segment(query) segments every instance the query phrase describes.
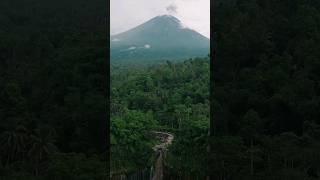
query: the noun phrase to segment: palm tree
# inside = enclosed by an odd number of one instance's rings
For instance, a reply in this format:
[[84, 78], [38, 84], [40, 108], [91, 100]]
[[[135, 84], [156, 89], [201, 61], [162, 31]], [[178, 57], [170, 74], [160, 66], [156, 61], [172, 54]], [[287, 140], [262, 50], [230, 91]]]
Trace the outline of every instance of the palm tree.
[[35, 134], [31, 135], [32, 140], [32, 144], [28, 154], [34, 166], [35, 173], [36, 177], [39, 173], [40, 164], [44, 162], [49, 156], [50, 155], [58, 151], [58, 149], [54, 144], [55, 136], [55, 132], [52, 130], [48, 130], [48, 128], [41, 128], [43, 129], [39, 129], [35, 130]]
[[188, 113], [187, 108], [185, 105], [181, 104], [175, 106], [175, 111], [174, 109], [176, 116], [177, 114], [178, 122], [178, 129], [181, 129], [183, 121], [185, 120], [186, 113]]
[[13, 157], [13, 153], [16, 151], [17, 145], [17, 140], [16, 135], [14, 131], [5, 131], [1, 136], [1, 145], [2, 149], [1, 153], [3, 156], [3, 160], [5, 157], [6, 161], [4, 162], [5, 166], [9, 165], [12, 161]]
[[7, 166], [14, 161], [18, 160], [20, 161], [24, 161], [25, 159], [25, 152], [28, 141], [28, 137], [29, 138], [27, 129], [24, 126], [20, 125], [18, 127], [13, 130], [9, 131], [5, 131], [1, 136], [1, 140], [0, 144], [2, 148], [1, 154], [3, 155], [6, 160], [7, 161], [3, 163]]

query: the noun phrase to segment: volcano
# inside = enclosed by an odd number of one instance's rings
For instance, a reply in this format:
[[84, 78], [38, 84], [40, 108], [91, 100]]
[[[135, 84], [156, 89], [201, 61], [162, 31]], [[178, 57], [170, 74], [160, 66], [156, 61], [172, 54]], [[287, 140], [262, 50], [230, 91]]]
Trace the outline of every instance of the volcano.
[[194, 30], [184, 27], [180, 20], [173, 16], [169, 15], [163, 15], [155, 17], [140, 25], [134, 28], [122, 33], [110, 36], [110, 56], [111, 60], [142, 59], [154, 60], [167, 59], [171, 60], [174, 59], [178, 59], [198, 57], [203, 57], [209, 55], [210, 44], [210, 40]]

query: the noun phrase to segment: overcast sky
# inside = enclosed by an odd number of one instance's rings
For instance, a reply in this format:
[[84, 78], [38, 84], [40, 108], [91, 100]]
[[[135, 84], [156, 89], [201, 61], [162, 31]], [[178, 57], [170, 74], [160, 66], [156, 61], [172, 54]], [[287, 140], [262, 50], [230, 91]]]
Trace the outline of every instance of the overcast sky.
[[110, 6], [111, 8], [111, 23], [110, 21], [111, 29], [110, 28], [111, 34], [115, 34], [123, 32], [143, 23], [152, 18], [156, 16], [161, 15], [168, 14], [173, 15], [179, 19], [185, 26], [195, 30], [209, 38], [210, 34], [210, 0], [111, 0]]

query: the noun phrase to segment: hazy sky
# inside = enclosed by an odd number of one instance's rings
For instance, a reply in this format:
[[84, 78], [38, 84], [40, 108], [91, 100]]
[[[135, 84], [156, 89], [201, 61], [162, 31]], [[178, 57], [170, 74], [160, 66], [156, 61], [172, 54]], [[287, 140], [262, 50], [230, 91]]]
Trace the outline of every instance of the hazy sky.
[[115, 34], [123, 32], [143, 23], [148, 20], [156, 16], [165, 14], [169, 14], [173, 15], [182, 21], [183, 24], [188, 27], [197, 31], [205, 36], [209, 38], [210, 34], [210, 0], [111, 0], [110, 6], [111, 10], [111, 23], [110, 21], [111, 29], [110, 28], [111, 34]]

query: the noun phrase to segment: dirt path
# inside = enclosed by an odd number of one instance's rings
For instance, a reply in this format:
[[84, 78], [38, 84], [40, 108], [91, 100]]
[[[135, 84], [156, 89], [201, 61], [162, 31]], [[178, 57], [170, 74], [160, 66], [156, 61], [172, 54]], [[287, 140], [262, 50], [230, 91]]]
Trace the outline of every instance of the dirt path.
[[161, 144], [155, 145], [153, 148], [154, 151], [156, 156], [156, 161], [154, 165], [154, 174], [152, 178], [152, 180], [162, 180], [163, 178], [163, 160], [165, 156], [165, 152], [166, 152], [169, 145], [171, 145], [172, 142], [174, 138], [175, 137], [171, 134], [166, 132], [158, 132], [156, 131], [152, 133], [154, 133], [159, 140], [160, 138]]
[[152, 149], [153, 149], [156, 158], [154, 163], [150, 171], [145, 171], [145, 170], [134, 172], [136, 173], [130, 174], [128, 175], [119, 173], [119, 174], [114, 173], [110, 174], [110, 179], [113, 180], [117, 180], [138, 179], [159, 180], [163, 180], [163, 160], [165, 157], [166, 152], [168, 148], [171, 144], [174, 138], [175, 137], [171, 134], [167, 132], [152, 131], [153, 135], [154, 134], [156, 138], [160, 140], [160, 144], [155, 145]]

